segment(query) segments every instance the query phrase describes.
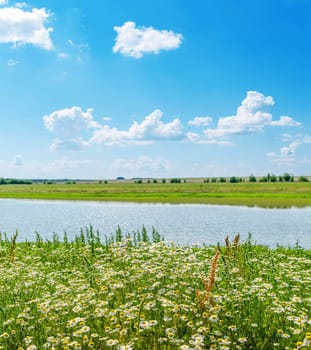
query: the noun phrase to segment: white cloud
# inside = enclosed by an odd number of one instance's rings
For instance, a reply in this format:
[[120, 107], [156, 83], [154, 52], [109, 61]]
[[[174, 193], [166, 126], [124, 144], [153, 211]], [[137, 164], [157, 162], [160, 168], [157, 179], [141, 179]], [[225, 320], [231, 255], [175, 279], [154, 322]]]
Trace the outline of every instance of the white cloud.
[[265, 110], [275, 104], [271, 96], [266, 96], [256, 91], [248, 91], [246, 97], [238, 108], [236, 115], [220, 118], [218, 122], [217, 128], [204, 130], [205, 136], [209, 139], [214, 139], [226, 137], [231, 135], [257, 133], [258, 132], [262, 132], [265, 126], [298, 126], [300, 123], [287, 116], [283, 116], [277, 121], [272, 121], [272, 115]]
[[139, 59], [146, 53], [153, 53], [158, 54], [162, 50], [168, 50], [177, 49], [181, 44], [183, 38], [181, 34], [177, 34], [170, 30], [158, 30], [151, 27], [140, 27], [136, 28], [135, 22], [129, 21], [120, 26], [115, 26], [114, 29], [117, 33], [116, 41], [112, 52], [119, 52], [126, 56], [133, 57]]
[[8, 0], [0, 0], [0, 6], [7, 5], [8, 4]]
[[23, 8], [27, 7], [27, 3], [25, 2], [17, 2], [17, 4], [16, 2], [14, 6], [19, 8]]
[[48, 130], [53, 133], [56, 137], [50, 149], [53, 150], [80, 150], [93, 144], [116, 145], [121, 145], [136, 144], [145, 145], [157, 140], [178, 140], [183, 138], [182, 125], [178, 118], [173, 119], [171, 122], [165, 123], [161, 120], [163, 114], [160, 110], [156, 110], [149, 115], [145, 117], [141, 123], [134, 121], [128, 130], [122, 130], [106, 125], [101, 125], [93, 119], [93, 109], [88, 109], [84, 112], [79, 106], [55, 111], [50, 114], [43, 117], [44, 126]]
[[147, 116], [144, 119], [141, 123], [135, 121], [128, 130], [121, 130], [105, 125], [99, 129], [94, 131], [94, 134], [90, 142], [93, 143], [110, 145], [133, 144], [145, 144], [148, 142], [161, 139], [172, 140], [181, 139], [183, 136], [182, 129], [182, 125], [179, 119], [177, 118], [170, 122], [164, 123], [161, 119], [163, 115], [162, 111], [157, 109]]
[[271, 124], [273, 126], [301, 126], [301, 123], [296, 121], [292, 118], [288, 116], [282, 116], [281, 115], [280, 120], [276, 121], [272, 121]]
[[168, 160], [162, 158], [158, 158], [154, 159], [147, 156], [141, 156], [135, 159], [125, 159], [119, 158], [114, 160], [112, 164], [112, 168], [116, 170], [134, 172], [159, 172], [168, 171], [171, 166]]
[[283, 133], [281, 136], [281, 141], [286, 142], [290, 142], [288, 141], [292, 140], [292, 135], [287, 133]]
[[85, 112], [79, 107], [74, 106], [74, 107], [55, 111], [50, 114], [43, 117], [43, 120], [45, 128], [54, 134], [56, 138], [50, 148], [52, 151], [59, 150], [80, 150], [88, 146], [88, 142], [83, 138], [91, 136], [93, 130], [102, 127], [93, 119], [93, 110], [88, 108]]
[[197, 133], [192, 132], [188, 132], [186, 135], [186, 138], [189, 142], [197, 144], [216, 145], [228, 146], [232, 146], [233, 145], [232, 142], [226, 140], [218, 139], [209, 139]]
[[71, 56], [67, 53], [61, 52], [59, 52], [57, 56], [58, 58], [65, 59], [69, 58]]
[[49, 34], [54, 30], [50, 27], [46, 27], [45, 23], [51, 15], [43, 8], [41, 9], [33, 8], [31, 12], [22, 10], [22, 9], [14, 7], [0, 8], [0, 43], [12, 43], [14, 47], [16, 46], [30, 44], [40, 47], [47, 50], [53, 50], [53, 45]]
[[297, 142], [293, 142], [289, 144], [290, 145], [286, 147], [282, 147], [280, 150], [280, 155], [285, 157], [289, 156], [294, 155], [296, 150], [301, 144], [302, 143]]
[[44, 125], [49, 131], [58, 133], [66, 135], [67, 134], [72, 135], [73, 132], [79, 132], [85, 128], [90, 129], [95, 128], [99, 128], [100, 126], [93, 118], [93, 110], [88, 108], [85, 112], [79, 107], [75, 106], [73, 107], [59, 110], [55, 111], [50, 114], [43, 117]]
[[83, 150], [89, 146], [88, 142], [79, 137], [77, 138], [73, 138], [65, 140], [58, 138], [55, 139], [50, 147], [50, 151], [62, 150], [67, 151], [65, 150], [78, 151]]
[[9, 59], [7, 63], [9, 67], [13, 67], [17, 65], [18, 64], [20, 64], [18, 63], [20, 62], [13, 59]]
[[[267, 153], [266, 156], [271, 159], [271, 161], [281, 164], [286, 164], [295, 161], [297, 149], [306, 144], [310, 144], [311, 142], [311, 137], [307, 135], [303, 136], [304, 135], [297, 135], [295, 140], [291, 142], [288, 146], [281, 147], [279, 151], [279, 153], [271, 152]], [[289, 141], [293, 139], [292, 135], [284, 134], [283, 133], [283, 137], [282, 141]], [[289, 136], [291, 137], [286, 137]]]
[[206, 117], [196, 117], [192, 120], [189, 121], [188, 124], [191, 125], [199, 127], [202, 126], [208, 126], [213, 120], [213, 118], [208, 116], [204, 116]]

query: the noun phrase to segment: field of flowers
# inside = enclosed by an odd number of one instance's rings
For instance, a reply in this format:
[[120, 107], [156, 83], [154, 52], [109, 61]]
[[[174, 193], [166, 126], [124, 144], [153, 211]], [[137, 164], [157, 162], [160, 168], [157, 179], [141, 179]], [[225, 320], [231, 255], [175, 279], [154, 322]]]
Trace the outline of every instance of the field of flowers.
[[38, 234], [36, 242], [16, 243], [16, 236], [0, 238], [0, 349], [14, 350], [57, 349], [142, 349], [146, 350], [161, 349], [309, 349], [311, 345], [311, 252], [298, 247], [271, 249], [253, 244], [250, 239], [241, 243], [238, 236], [230, 242], [228, 237], [220, 247], [200, 246], [181, 246], [162, 240], [155, 230], [149, 240], [145, 230], [137, 232], [131, 237], [123, 237], [121, 231], [101, 242], [99, 236], [91, 228], [79, 234], [71, 243], [66, 237], [60, 242], [56, 234], [52, 241], [44, 241]]

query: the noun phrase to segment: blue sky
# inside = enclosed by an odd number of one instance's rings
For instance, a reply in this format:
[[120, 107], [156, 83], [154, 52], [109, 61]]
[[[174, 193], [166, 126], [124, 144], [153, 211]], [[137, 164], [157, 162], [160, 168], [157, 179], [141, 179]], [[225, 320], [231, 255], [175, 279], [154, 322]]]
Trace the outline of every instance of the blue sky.
[[113, 178], [117, 176], [136, 177], [248, 176], [252, 173], [259, 176], [268, 172], [278, 174], [288, 172], [298, 175], [311, 175], [311, 2], [307, 0], [214, 1], [204, 0], [183, 1], [178, 0], [146, 2], [138, 0], [90, 1], [82, 0], [17, 2], [0, 0], [0, 177], [39, 178]]

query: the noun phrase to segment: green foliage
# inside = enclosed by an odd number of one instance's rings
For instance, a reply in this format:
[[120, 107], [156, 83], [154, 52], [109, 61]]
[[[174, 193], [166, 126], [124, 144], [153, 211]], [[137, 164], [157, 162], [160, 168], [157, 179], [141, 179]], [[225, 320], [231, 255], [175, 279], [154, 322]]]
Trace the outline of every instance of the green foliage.
[[[255, 245], [251, 237], [243, 243], [237, 237], [231, 242], [227, 238], [225, 246], [219, 246], [220, 256], [216, 262], [214, 247], [182, 246], [172, 243], [166, 244], [154, 228], [150, 238], [145, 228], [130, 235], [124, 235], [119, 227], [114, 235], [106, 237], [102, 243], [99, 235], [91, 226], [83, 230], [71, 242], [67, 238], [62, 241], [55, 234], [52, 241], [43, 241], [39, 234], [35, 242], [16, 242], [16, 238], [11, 239], [0, 237], [0, 347], [7, 350], [14, 349], [123, 349], [173, 350], [190, 349], [224, 349], [230, 345], [230, 349], [257, 349], [268, 350], [274, 348], [276, 343], [278, 349], [308, 349], [311, 342], [311, 325], [309, 321], [311, 259], [311, 252], [303, 250], [298, 243], [292, 248], [279, 247], [275, 249]], [[202, 294], [207, 299], [202, 302]]]
[[309, 181], [307, 177], [303, 176], [300, 176], [298, 179], [299, 182], [308, 182]]
[[230, 177], [230, 178], [229, 182], [232, 183], [236, 183], [240, 182], [240, 179], [234, 176]]
[[258, 180], [256, 178], [252, 173], [249, 177], [249, 182], [255, 182]]
[[272, 174], [270, 178], [270, 181], [273, 182], [277, 182], [277, 176], [273, 174]]
[[283, 178], [284, 181], [287, 182], [291, 181], [291, 175], [288, 173], [284, 173]]
[[225, 177], [220, 177], [219, 180], [220, 183], [226, 183], [227, 181]]
[[117, 181], [108, 182], [103, 186], [97, 182], [87, 183], [82, 183], [78, 182], [71, 186], [64, 183], [52, 183], [48, 186], [42, 183], [38, 183], [31, 185], [10, 185], [0, 186], [0, 198], [63, 199], [78, 200], [125, 201], [148, 202], [177, 203], [199, 203], [222, 204], [250, 205], [278, 207], [293, 206], [306, 206], [311, 205], [311, 182], [286, 182], [286, 186], [280, 186], [280, 182], [272, 183], [274, 175], [271, 175], [270, 182], [260, 183], [241, 182], [239, 178], [236, 179], [240, 182], [235, 184], [217, 182], [217, 178], [209, 178], [209, 183], [198, 180], [188, 180], [185, 184], [183, 181], [177, 185], [175, 183], [163, 185], [159, 179], [156, 183], [149, 184], [141, 179], [137, 179], [138, 183], [131, 182]]
[[264, 177], [259, 178], [259, 182], [268, 182], [268, 180], [266, 176], [262, 176]]
[[18, 179], [4, 178], [0, 178], [0, 185], [28, 185], [32, 184], [32, 181], [30, 180]]
[[170, 183], [181, 183], [181, 179], [179, 178], [172, 178], [171, 180], [170, 178]]

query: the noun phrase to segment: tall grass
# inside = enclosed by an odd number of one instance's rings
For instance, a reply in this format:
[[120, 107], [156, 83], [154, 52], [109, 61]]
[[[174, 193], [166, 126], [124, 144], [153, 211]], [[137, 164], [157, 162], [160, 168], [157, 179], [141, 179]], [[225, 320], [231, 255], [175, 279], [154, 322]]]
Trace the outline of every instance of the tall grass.
[[311, 252], [297, 247], [272, 249], [254, 244], [251, 239], [241, 243], [238, 236], [231, 242], [228, 238], [223, 246], [181, 246], [163, 240], [155, 229], [150, 236], [144, 228], [130, 235], [124, 234], [119, 228], [114, 235], [102, 237], [93, 227], [87, 227], [71, 240], [65, 235], [61, 240], [56, 233], [50, 241], [45, 240], [38, 234], [35, 242], [17, 243], [15, 236], [11, 239], [2, 234], [0, 240], [0, 349], [121, 349], [182, 349], [309, 349], [311, 342]]

